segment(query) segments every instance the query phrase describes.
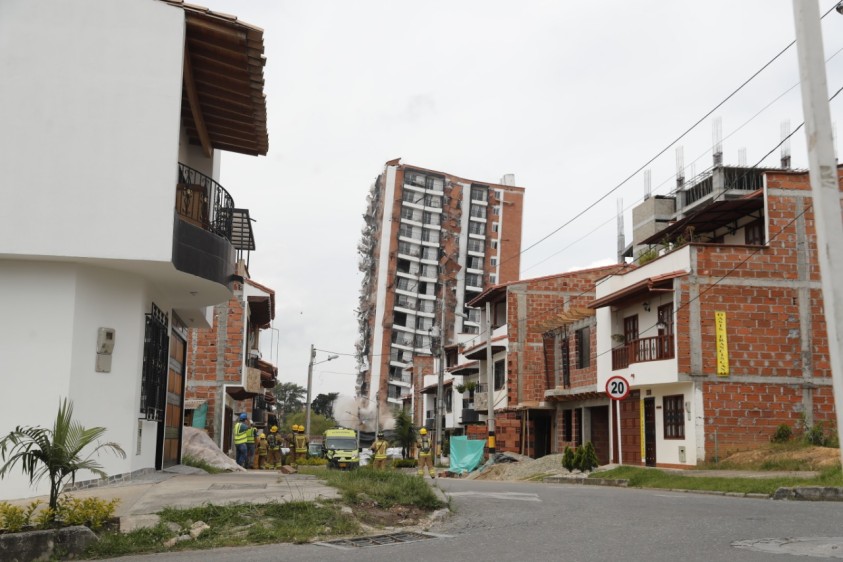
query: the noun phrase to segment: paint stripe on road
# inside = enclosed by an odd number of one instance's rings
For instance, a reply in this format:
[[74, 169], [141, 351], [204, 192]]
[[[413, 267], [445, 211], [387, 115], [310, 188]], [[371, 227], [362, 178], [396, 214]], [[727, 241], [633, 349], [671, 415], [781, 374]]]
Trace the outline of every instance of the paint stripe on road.
[[522, 501], [541, 502], [538, 494], [530, 493], [506, 492], [485, 492], [468, 491], [464, 492], [457, 492], [447, 493], [451, 497], [479, 497], [506, 500]]

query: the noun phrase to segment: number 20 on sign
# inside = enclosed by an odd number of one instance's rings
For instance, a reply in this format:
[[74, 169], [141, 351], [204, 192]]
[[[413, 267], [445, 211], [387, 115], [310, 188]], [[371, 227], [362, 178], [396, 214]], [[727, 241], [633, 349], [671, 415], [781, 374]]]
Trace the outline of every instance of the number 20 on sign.
[[627, 397], [630, 391], [630, 387], [628, 381], [624, 378], [620, 376], [612, 376], [607, 380], [605, 389], [607, 396], [613, 400], [622, 400]]

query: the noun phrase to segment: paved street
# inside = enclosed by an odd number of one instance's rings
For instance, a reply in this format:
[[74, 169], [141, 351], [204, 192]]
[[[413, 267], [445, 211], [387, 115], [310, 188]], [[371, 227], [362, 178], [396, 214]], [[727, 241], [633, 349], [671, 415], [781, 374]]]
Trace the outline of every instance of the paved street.
[[[843, 558], [843, 532], [840, 525], [841, 504], [832, 502], [790, 502], [644, 490], [514, 482], [442, 480], [438, 483], [451, 498], [455, 513], [442, 524], [429, 530], [439, 536], [405, 544], [364, 548], [309, 545], [280, 545], [122, 558], [123, 562], [163, 560], [217, 562], [300, 560], [384, 561], [409, 560], [471, 560], [480, 557], [496, 560], [644, 560], [648, 561], [705, 560], [709, 562], [770, 560], [773, 556], [764, 547], [780, 553], [782, 538], [823, 538], [817, 542], [794, 542], [789, 546], [803, 554]], [[775, 556], [784, 561], [792, 556]]]

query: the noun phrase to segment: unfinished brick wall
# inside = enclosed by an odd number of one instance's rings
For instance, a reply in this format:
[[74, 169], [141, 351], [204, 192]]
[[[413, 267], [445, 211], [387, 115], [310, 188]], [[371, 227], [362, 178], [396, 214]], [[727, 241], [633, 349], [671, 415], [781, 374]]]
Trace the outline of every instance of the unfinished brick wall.
[[[217, 439], [221, 430], [221, 422], [224, 409], [223, 384], [241, 384], [246, 314], [244, 303], [235, 295], [227, 303], [215, 306], [213, 327], [205, 330], [191, 329], [187, 353], [187, 382], [185, 399], [202, 399], [207, 401], [208, 408], [205, 426], [211, 439]], [[245, 400], [239, 406], [251, 416], [251, 400]]]

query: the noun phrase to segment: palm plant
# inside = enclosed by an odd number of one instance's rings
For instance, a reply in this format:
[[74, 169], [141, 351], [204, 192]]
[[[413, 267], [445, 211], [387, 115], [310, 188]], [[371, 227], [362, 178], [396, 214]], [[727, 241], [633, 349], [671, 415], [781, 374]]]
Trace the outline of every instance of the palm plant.
[[397, 410], [394, 415], [394, 419], [395, 423], [394, 428], [395, 437], [398, 443], [402, 448], [402, 457], [407, 459], [410, 451], [415, 444], [416, 440], [416, 429], [409, 414], [403, 410]]
[[72, 419], [73, 409], [72, 401], [65, 399], [60, 402], [58, 412], [52, 429], [37, 427], [23, 427], [19, 426], [0, 440], [0, 458], [4, 463], [0, 470], [0, 480], [19, 463], [24, 474], [28, 476], [31, 485], [37, 484], [45, 475], [50, 479], [50, 494], [49, 507], [56, 513], [59, 493], [65, 481], [70, 478], [73, 483], [78, 470], [88, 470], [103, 478], [107, 477], [100, 464], [90, 458], [101, 449], [109, 450], [125, 459], [126, 454], [118, 444], [113, 442], [97, 443], [93, 450], [83, 458], [81, 454], [82, 450], [95, 443], [106, 431], [104, 427], [85, 428], [79, 422]]

